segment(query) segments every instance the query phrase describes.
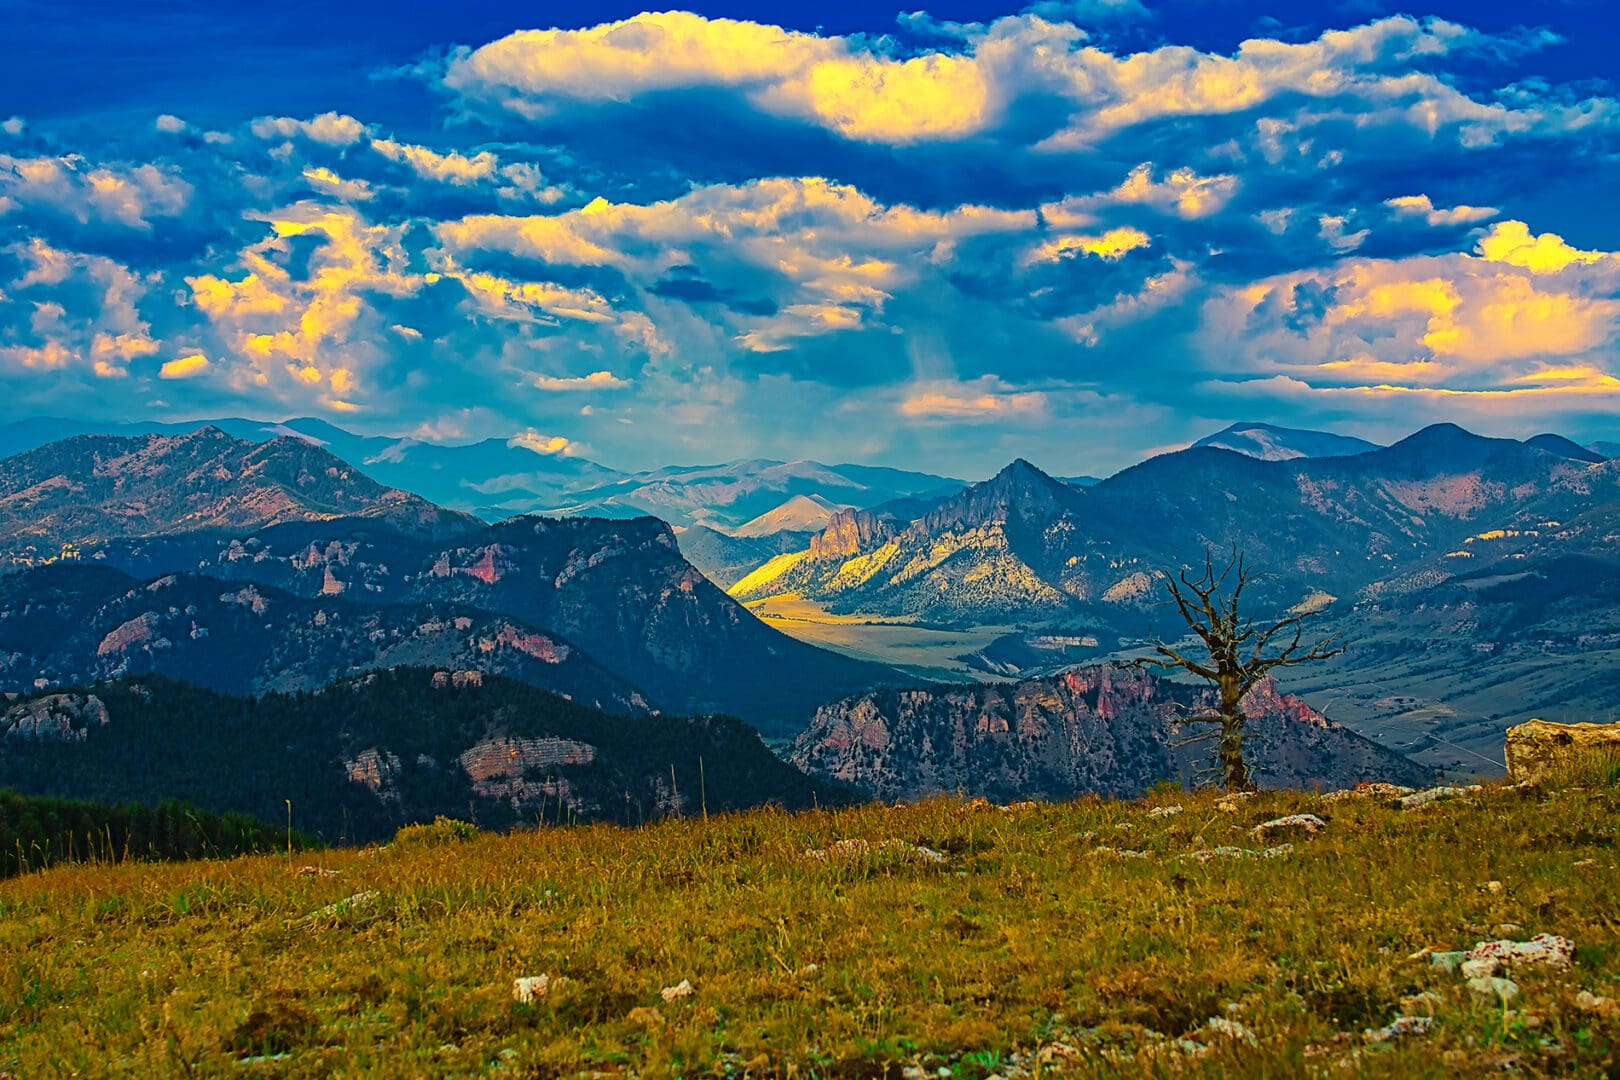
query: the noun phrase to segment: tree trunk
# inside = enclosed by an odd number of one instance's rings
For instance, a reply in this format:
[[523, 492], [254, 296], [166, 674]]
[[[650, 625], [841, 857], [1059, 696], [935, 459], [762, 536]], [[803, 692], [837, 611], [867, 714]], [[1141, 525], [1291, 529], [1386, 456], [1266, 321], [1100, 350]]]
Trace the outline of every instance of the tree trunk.
[[1230, 792], [1242, 792], [1254, 789], [1243, 754], [1246, 718], [1241, 707], [1241, 691], [1237, 678], [1223, 672], [1220, 681], [1221, 730], [1218, 747], [1218, 754], [1225, 789]]

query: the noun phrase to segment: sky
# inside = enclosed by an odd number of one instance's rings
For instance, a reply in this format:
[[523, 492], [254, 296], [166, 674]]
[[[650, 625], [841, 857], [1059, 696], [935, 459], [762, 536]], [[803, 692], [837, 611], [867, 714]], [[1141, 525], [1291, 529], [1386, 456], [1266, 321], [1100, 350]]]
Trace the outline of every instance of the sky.
[[907, 11], [871, 4], [723, 2], [663, 13], [632, 4], [284, 4], [0, 2], [0, 386], [11, 416], [115, 420], [317, 416], [357, 431], [456, 443], [494, 437], [627, 470], [758, 457], [880, 464], [978, 478], [1021, 456], [1057, 474], [1102, 474], [1244, 419], [1390, 440], [1438, 420], [1518, 438], [1551, 429], [1583, 441], [1620, 439], [1620, 21], [1605, 1], [1278, 4], [1223, 0], [1041, 0], [1027, 7], [960, 2]]

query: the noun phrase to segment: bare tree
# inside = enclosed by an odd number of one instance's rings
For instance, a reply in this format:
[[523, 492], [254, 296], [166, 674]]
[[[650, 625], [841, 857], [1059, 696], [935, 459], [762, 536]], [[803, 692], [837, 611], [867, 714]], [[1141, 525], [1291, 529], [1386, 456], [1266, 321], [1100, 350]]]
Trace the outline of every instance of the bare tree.
[[[1259, 575], [1234, 545], [1231, 560], [1218, 572], [1207, 549], [1204, 574], [1194, 580], [1184, 568], [1176, 578], [1165, 577], [1170, 599], [1209, 652], [1207, 663], [1186, 656], [1161, 640], [1153, 644], [1159, 656], [1138, 658], [1136, 664], [1182, 669], [1212, 683], [1217, 693], [1218, 712], [1186, 718], [1188, 723], [1219, 724], [1219, 729], [1199, 739], [1216, 737], [1219, 775], [1227, 791], [1251, 790], [1253, 786], [1243, 752], [1246, 720], [1241, 704], [1249, 691], [1275, 668], [1331, 658], [1345, 651], [1329, 638], [1308, 646], [1303, 643], [1303, 624], [1311, 612], [1297, 611], [1265, 627], [1239, 615], [1239, 601], [1244, 588]], [[1229, 593], [1221, 595], [1235, 573]]]

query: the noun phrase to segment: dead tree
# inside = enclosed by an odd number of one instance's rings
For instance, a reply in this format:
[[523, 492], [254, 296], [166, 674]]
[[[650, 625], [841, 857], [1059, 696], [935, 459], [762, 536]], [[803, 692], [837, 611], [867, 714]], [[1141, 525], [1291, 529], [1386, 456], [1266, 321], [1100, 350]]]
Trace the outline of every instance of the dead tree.
[[[1239, 615], [1239, 600], [1244, 589], [1258, 574], [1234, 545], [1232, 557], [1219, 573], [1207, 549], [1204, 575], [1194, 580], [1184, 568], [1176, 578], [1165, 577], [1170, 598], [1194, 634], [1201, 639], [1210, 656], [1206, 663], [1187, 656], [1163, 641], [1153, 643], [1158, 657], [1141, 657], [1134, 664], [1182, 669], [1214, 684], [1219, 711], [1186, 719], [1188, 723], [1218, 724], [1217, 730], [1197, 740], [1217, 738], [1218, 774], [1227, 791], [1251, 790], [1253, 786], [1243, 752], [1246, 720], [1241, 704], [1249, 691], [1275, 668], [1331, 658], [1345, 651], [1327, 638], [1309, 646], [1303, 644], [1303, 624], [1311, 612], [1297, 611], [1265, 627]], [[1222, 593], [1235, 572], [1229, 594]]]

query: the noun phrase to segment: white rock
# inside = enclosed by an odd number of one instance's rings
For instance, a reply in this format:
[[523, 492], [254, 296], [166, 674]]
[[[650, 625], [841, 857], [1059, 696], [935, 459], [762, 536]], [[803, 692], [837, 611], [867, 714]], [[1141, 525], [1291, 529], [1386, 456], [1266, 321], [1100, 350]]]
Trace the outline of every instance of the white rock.
[[683, 979], [680, 983], [661, 989], [660, 996], [664, 1002], [669, 1003], [692, 996], [695, 992], [695, 988], [688, 979]]
[[514, 999], [520, 1003], [528, 1004], [541, 997], [545, 997], [550, 985], [550, 977], [546, 974], [535, 976], [514, 978], [512, 991]]
[[1467, 958], [1460, 965], [1460, 972], [1465, 978], [1472, 979], [1492, 976], [1496, 974], [1501, 965], [1501, 961], [1495, 957]]
[[[1524, 942], [1498, 940], [1478, 943], [1469, 953], [1469, 961], [1489, 961], [1510, 966], [1545, 965], [1560, 969], [1567, 968], [1573, 959], [1575, 946], [1571, 940], [1557, 935], [1541, 933]], [[1463, 965], [1466, 974], [1468, 964]]]
[[1451, 786], [1440, 786], [1415, 792], [1400, 798], [1399, 802], [1402, 807], [1409, 808], [1425, 805], [1439, 800], [1460, 797], [1479, 792], [1483, 790], [1481, 785], [1470, 785], [1465, 787]]
[[1207, 1021], [1205, 1026], [1210, 1031], [1236, 1041], [1241, 1041], [1253, 1044], [1258, 1040], [1252, 1030], [1241, 1022], [1222, 1017], [1212, 1017]]
[[1383, 1042], [1403, 1037], [1427, 1034], [1436, 1020], [1431, 1016], [1401, 1016], [1382, 1028], [1365, 1030], [1363, 1034], [1367, 1042]]
[[1274, 830], [1289, 828], [1303, 828], [1307, 833], [1314, 834], [1326, 828], [1326, 822], [1312, 814], [1296, 814], [1270, 820], [1254, 827], [1251, 831], [1254, 836], [1263, 836]]
[[1156, 807], [1150, 810], [1148, 816], [1151, 818], [1160, 818], [1172, 816], [1179, 814], [1183, 812], [1183, 807], [1178, 804]]
[[1469, 978], [1467, 985], [1474, 994], [1480, 997], [1508, 1002], [1517, 997], [1519, 990], [1517, 984], [1509, 979], [1496, 977]]

